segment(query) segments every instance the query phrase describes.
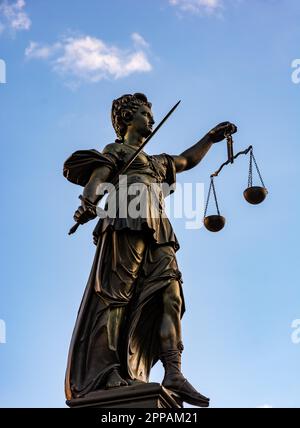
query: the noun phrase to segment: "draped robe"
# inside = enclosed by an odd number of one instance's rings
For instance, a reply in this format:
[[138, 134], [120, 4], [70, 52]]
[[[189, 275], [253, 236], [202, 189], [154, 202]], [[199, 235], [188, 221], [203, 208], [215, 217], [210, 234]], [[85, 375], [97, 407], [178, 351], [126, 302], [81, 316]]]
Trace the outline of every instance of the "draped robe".
[[[182, 289], [182, 277], [178, 267], [175, 253], [179, 248], [179, 243], [164, 210], [164, 198], [169, 194], [163, 189], [162, 184], [174, 185], [176, 178], [175, 162], [172, 156], [165, 154], [151, 156], [142, 151], [126, 172], [126, 183], [119, 182], [107, 197], [106, 208], [112, 203], [115, 215], [100, 219], [94, 231], [94, 241], [97, 246], [93, 264], [79, 310], [70, 345], [65, 382], [66, 399], [82, 397], [95, 390], [104, 388], [107, 375], [116, 367], [124, 378], [148, 382], [151, 367], [158, 361], [160, 349], [159, 340], [159, 330], [163, 312], [162, 295], [165, 288], [173, 281], [178, 281], [183, 303], [180, 317], [184, 311], [184, 303]], [[109, 167], [112, 177], [132, 155], [135, 149], [126, 144], [113, 143], [106, 146], [101, 153], [95, 150], [83, 150], [73, 153], [64, 163], [64, 176], [73, 183], [83, 186], [87, 184], [94, 170], [103, 166]], [[139, 186], [139, 198], [142, 209], [139, 216], [132, 216], [129, 209], [126, 216], [121, 215], [122, 208], [129, 208], [136, 195], [126, 193], [130, 186]]]

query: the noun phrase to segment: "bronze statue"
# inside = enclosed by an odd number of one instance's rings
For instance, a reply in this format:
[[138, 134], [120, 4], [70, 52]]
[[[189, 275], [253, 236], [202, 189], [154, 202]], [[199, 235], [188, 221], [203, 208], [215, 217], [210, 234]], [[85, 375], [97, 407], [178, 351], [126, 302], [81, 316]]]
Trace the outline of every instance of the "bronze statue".
[[[125, 387], [136, 382], [148, 382], [151, 367], [160, 359], [166, 371], [161, 385], [180, 396], [182, 400], [193, 405], [204, 407], [209, 406], [209, 399], [197, 392], [181, 373], [181, 356], [183, 349], [181, 333], [181, 318], [185, 310], [181, 276], [176, 259], [176, 252], [179, 248], [179, 243], [163, 208], [163, 200], [166, 195], [161, 189], [153, 193], [152, 188], [153, 183], [173, 185], [176, 180], [176, 174], [193, 168], [201, 161], [213, 144], [223, 140], [227, 134], [236, 132], [236, 126], [229, 122], [223, 122], [206, 134], [202, 139], [179, 155], [162, 154], [151, 156], [141, 151], [127, 170], [125, 186], [121, 181], [115, 185], [114, 196], [119, 196], [123, 187], [138, 183], [144, 186], [143, 215], [132, 217], [129, 212], [126, 217], [120, 215], [121, 209], [130, 205], [134, 195], [125, 192], [125, 197], [117, 198], [116, 215], [101, 217], [93, 233], [97, 247], [93, 265], [79, 311], [70, 346], [65, 386], [67, 399], [85, 397], [89, 393], [98, 389]], [[64, 175], [69, 181], [84, 187], [81, 205], [74, 214], [76, 223], [83, 224], [97, 217], [95, 206], [99, 198], [98, 190], [102, 183], [108, 183], [151, 133], [154, 122], [150, 103], [144, 94], [123, 95], [112, 103], [112, 123], [118, 138], [115, 142], [106, 146], [101, 153], [95, 150], [80, 150], [71, 155], [64, 164]]]

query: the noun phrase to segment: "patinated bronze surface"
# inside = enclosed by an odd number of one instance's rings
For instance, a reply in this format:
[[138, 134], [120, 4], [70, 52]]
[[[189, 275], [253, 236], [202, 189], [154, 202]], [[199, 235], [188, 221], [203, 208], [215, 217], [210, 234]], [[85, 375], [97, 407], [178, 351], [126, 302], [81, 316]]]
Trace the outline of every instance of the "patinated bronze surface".
[[[70, 346], [65, 386], [67, 399], [81, 398], [96, 390], [123, 387], [141, 382], [148, 382], [151, 367], [160, 359], [166, 369], [162, 385], [180, 396], [182, 400], [193, 405], [207, 407], [210, 401], [194, 389], [181, 373], [181, 355], [183, 348], [181, 333], [181, 318], [185, 310], [181, 275], [176, 258], [179, 243], [169, 221], [164, 212], [163, 201], [165, 194], [161, 190], [153, 194], [150, 187], [154, 183], [173, 185], [176, 180], [176, 174], [194, 167], [201, 161], [213, 144], [223, 140], [227, 134], [236, 132], [236, 126], [228, 122], [222, 122], [205, 135], [202, 139], [179, 155], [160, 154], [151, 156], [142, 150], [126, 171], [126, 184], [118, 183], [113, 193], [120, 196], [122, 188], [136, 183], [143, 184], [145, 189], [143, 215], [133, 219], [129, 212], [126, 217], [120, 215], [122, 208], [130, 206], [133, 196], [128, 194], [117, 199], [116, 216], [107, 216], [99, 220], [94, 232], [94, 241], [97, 247], [93, 265], [79, 311]], [[112, 122], [118, 138], [114, 143], [108, 145], [100, 152], [93, 150], [80, 150], [70, 156], [64, 164], [64, 176], [72, 182], [84, 187], [81, 205], [74, 214], [75, 221], [83, 224], [96, 217], [95, 204], [99, 198], [97, 190], [101, 184], [110, 181], [151, 133], [154, 122], [151, 106], [144, 94], [123, 95], [112, 103]]]

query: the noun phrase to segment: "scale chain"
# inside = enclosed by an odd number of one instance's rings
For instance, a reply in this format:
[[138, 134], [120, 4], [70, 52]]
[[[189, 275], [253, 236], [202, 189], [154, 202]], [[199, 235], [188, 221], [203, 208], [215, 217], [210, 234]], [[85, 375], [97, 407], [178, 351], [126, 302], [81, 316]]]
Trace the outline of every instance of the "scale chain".
[[248, 184], [248, 188], [253, 186], [253, 161], [259, 177], [259, 178], [263, 187], [265, 188], [265, 185], [263, 180], [259, 169], [255, 158], [253, 153], [253, 149], [251, 147], [250, 156], [249, 167]]
[[214, 197], [217, 210], [218, 216], [220, 216], [220, 214], [217, 198], [215, 188], [214, 181], [212, 177], [212, 183], [211, 181]]
[[248, 183], [248, 187], [252, 187], [252, 174], [253, 166], [252, 162], [253, 156], [253, 151], [251, 148], [250, 155], [249, 166]]
[[262, 185], [265, 189], [265, 185], [263, 180], [259, 169], [255, 158], [252, 150], [252, 154], [253, 160], [255, 164], [256, 169], [260, 179]]
[[206, 204], [204, 213], [204, 217], [206, 217], [208, 207], [211, 191], [212, 183], [212, 179], [211, 177], [211, 181], [208, 194]]
[[204, 213], [204, 217], [206, 217], [208, 206], [210, 198], [211, 192], [211, 188], [213, 191], [213, 193], [217, 210], [218, 215], [220, 216], [220, 213], [217, 199], [215, 187], [214, 182], [214, 177], [211, 177], [211, 181], [208, 193], [205, 209]]

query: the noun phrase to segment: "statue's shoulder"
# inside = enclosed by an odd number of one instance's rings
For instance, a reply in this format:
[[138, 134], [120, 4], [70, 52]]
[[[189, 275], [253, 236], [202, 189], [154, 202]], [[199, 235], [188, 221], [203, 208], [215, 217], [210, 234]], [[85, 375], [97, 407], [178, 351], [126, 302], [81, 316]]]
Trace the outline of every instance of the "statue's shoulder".
[[71, 183], [82, 185], [80, 186], [85, 186], [89, 180], [94, 170], [103, 166], [110, 168], [111, 170], [115, 169], [118, 163], [117, 160], [117, 156], [114, 154], [113, 149], [108, 149], [106, 148], [113, 145], [116, 143], [112, 143], [105, 147], [106, 152], [104, 154], [104, 151], [100, 152], [94, 149], [84, 150], [79, 150], [75, 152], [64, 162], [63, 169], [63, 173], [64, 177], [68, 179]]
[[109, 154], [114, 156], [118, 158], [119, 159], [124, 159], [125, 156], [129, 153], [131, 153], [131, 149], [127, 147], [127, 146], [123, 144], [118, 142], [114, 142], [107, 145], [106, 145], [102, 151], [102, 154]]
[[117, 148], [118, 143], [110, 143], [106, 145], [101, 152], [104, 153], [109, 153], [114, 152], [118, 150], [118, 146]]

